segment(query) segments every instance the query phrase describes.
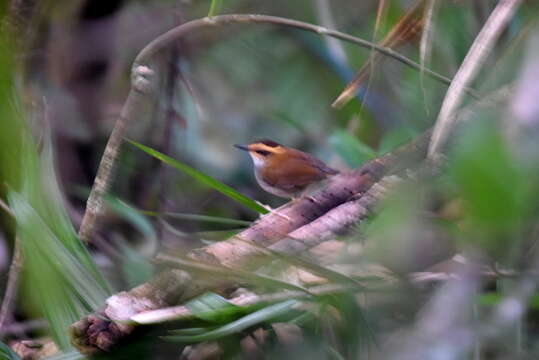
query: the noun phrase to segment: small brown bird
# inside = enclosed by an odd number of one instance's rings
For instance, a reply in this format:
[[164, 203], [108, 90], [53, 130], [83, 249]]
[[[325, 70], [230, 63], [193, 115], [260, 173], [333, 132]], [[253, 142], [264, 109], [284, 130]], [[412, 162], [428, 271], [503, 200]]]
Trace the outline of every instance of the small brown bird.
[[338, 174], [338, 171], [327, 166], [324, 162], [309, 154], [296, 149], [286, 147], [270, 140], [261, 140], [245, 145], [234, 145], [239, 149], [247, 151], [253, 160], [255, 176], [260, 186], [265, 190], [270, 193], [280, 197], [291, 198], [297, 198], [310, 187], [332, 175]]

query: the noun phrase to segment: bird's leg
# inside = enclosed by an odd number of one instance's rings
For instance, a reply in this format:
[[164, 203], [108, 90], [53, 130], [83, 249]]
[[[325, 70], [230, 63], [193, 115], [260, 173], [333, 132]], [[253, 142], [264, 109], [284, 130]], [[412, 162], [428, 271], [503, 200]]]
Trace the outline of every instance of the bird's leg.
[[307, 195], [313, 191], [308, 191], [308, 189], [306, 189], [306, 190], [302, 192], [300, 196], [297, 198], [293, 198], [294, 201], [302, 199], [307, 199], [313, 203], [317, 204], [320, 202], [313, 197], [309, 195]]
[[318, 200], [317, 200], [313, 197], [309, 195], [307, 195], [303, 196], [312, 202], [317, 204], [319, 203]]

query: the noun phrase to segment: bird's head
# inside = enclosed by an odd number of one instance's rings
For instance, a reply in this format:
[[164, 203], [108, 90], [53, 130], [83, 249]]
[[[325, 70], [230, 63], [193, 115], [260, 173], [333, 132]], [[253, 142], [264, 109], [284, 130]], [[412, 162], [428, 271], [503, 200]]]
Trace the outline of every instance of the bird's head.
[[234, 146], [240, 149], [248, 152], [252, 159], [254, 164], [257, 168], [265, 165], [278, 159], [282, 157], [286, 157], [287, 148], [283, 146], [278, 143], [271, 140], [263, 139], [250, 143], [246, 145], [240, 145], [236, 144]]

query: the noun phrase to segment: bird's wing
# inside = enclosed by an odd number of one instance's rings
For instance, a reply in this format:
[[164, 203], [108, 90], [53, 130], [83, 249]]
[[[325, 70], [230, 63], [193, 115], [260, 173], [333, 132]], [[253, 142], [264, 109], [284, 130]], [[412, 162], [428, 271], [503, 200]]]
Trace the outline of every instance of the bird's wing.
[[322, 162], [320, 160], [314, 161], [298, 157], [290, 157], [285, 161], [284, 161], [277, 167], [273, 167], [271, 171], [267, 171], [262, 174], [264, 181], [278, 188], [289, 190], [300, 190], [313, 183], [322, 180], [328, 176], [326, 175], [338, 173], [336, 171], [328, 167]]

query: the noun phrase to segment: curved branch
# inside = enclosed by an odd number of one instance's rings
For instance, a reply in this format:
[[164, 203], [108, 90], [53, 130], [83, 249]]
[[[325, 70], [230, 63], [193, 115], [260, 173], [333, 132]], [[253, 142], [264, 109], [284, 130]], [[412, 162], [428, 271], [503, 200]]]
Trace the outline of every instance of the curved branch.
[[[146, 64], [153, 55], [188, 33], [204, 28], [231, 24], [254, 23], [263, 23], [290, 27], [315, 33], [320, 35], [327, 36], [355, 44], [366, 49], [373, 50], [392, 58], [410, 67], [419, 71], [423, 70], [430, 77], [447, 85], [451, 84], [451, 79], [436, 72], [425, 68], [416, 62], [405, 56], [387, 47], [381, 46], [373, 42], [362, 39], [339, 31], [328, 29], [324, 27], [292, 19], [266, 15], [252, 14], [230, 14], [210, 17], [194, 20], [174, 28], [162, 35], [156, 38], [141, 51], [135, 60], [134, 66]], [[475, 92], [471, 89], [465, 90], [476, 98]]]

